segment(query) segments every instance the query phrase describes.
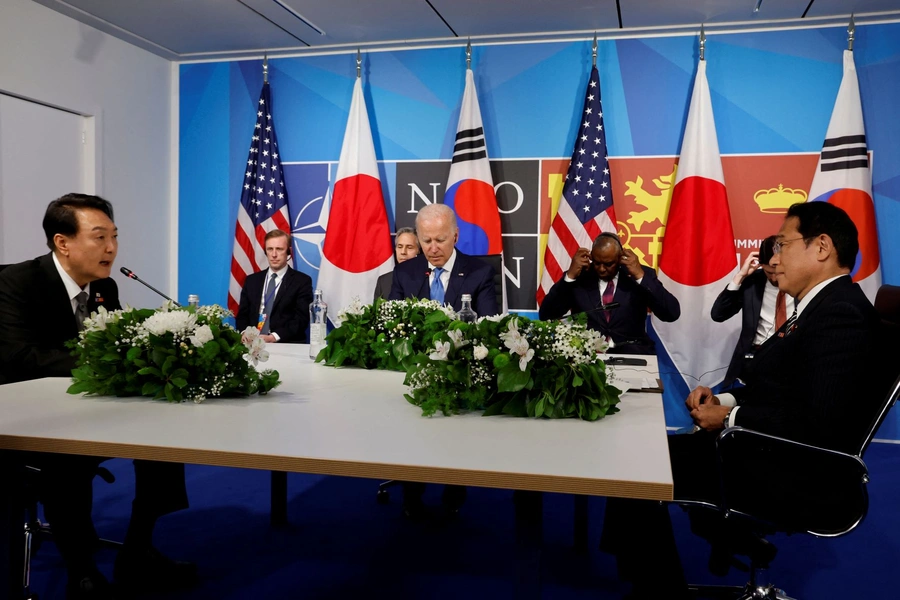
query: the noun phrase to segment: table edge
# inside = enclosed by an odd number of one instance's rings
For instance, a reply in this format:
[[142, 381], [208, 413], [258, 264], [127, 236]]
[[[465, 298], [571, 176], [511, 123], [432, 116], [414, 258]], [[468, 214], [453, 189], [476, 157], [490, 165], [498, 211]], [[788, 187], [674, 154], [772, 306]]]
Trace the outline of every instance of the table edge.
[[515, 489], [587, 495], [672, 501], [673, 497], [673, 484], [573, 477], [483, 470], [459, 469], [300, 457], [293, 457], [185, 448], [176, 448], [131, 444], [6, 435], [0, 435], [0, 450], [9, 450], [102, 456], [242, 468], [380, 479], [390, 479], [508, 489]]

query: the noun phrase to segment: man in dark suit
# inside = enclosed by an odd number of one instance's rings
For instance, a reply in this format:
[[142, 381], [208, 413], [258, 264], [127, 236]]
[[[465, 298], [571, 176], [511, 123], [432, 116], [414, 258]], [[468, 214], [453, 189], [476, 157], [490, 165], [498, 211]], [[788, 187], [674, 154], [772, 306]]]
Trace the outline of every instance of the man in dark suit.
[[[588, 326], [604, 334], [611, 343], [610, 352], [633, 354], [655, 354], [655, 345], [646, 332], [647, 310], [651, 310], [661, 321], [674, 322], [680, 315], [680, 306], [677, 299], [663, 287], [654, 270], [641, 265], [635, 253], [623, 248], [617, 234], [605, 232], [599, 235], [594, 241], [592, 249], [578, 248], [564, 277], [553, 285], [540, 306], [539, 318], [543, 320], [557, 319], [569, 312], [587, 314]], [[607, 310], [602, 308], [613, 303], [618, 305]]]
[[491, 316], [499, 313], [495, 293], [494, 272], [491, 266], [456, 249], [455, 245], [458, 238], [458, 228], [455, 214], [451, 208], [442, 204], [430, 204], [420, 210], [416, 219], [416, 230], [422, 253], [415, 257], [396, 266], [394, 272], [390, 300], [400, 300], [408, 298], [432, 299], [451, 306], [456, 311], [461, 310], [461, 295], [470, 294], [472, 298], [472, 307], [478, 316]]
[[[118, 250], [117, 232], [110, 203], [96, 196], [69, 194], [50, 203], [42, 223], [51, 254], [7, 267], [0, 276], [0, 384], [51, 376], [69, 377], [76, 361], [63, 344], [77, 335], [85, 318], [100, 306], [113, 310], [120, 308], [117, 287], [109, 275]], [[112, 598], [110, 586], [91, 558], [98, 539], [91, 520], [92, 500], [92, 480], [104, 458], [72, 455], [28, 454], [27, 463], [40, 468], [40, 494], [55, 543], [68, 569], [67, 598]], [[196, 566], [167, 559], [152, 547], [152, 533], [157, 517], [188, 507], [183, 464], [135, 460], [136, 490], [128, 532], [115, 565], [114, 577], [123, 588], [146, 589], [171, 589], [188, 585], [196, 579]]]
[[722, 323], [742, 311], [742, 329], [728, 370], [722, 384], [723, 389], [731, 386], [741, 375], [743, 369], [763, 343], [777, 331], [793, 311], [794, 299], [779, 289], [775, 275], [775, 267], [769, 264], [777, 237], [773, 235], [763, 240], [758, 252], [751, 252], [731, 283], [718, 296], [711, 309], [711, 319]]
[[[796, 299], [795, 311], [778, 331], [760, 347], [746, 373], [746, 387], [718, 395], [702, 385], [691, 392], [686, 401], [694, 422], [702, 429], [695, 434], [668, 437], [676, 500], [719, 502], [715, 453], [715, 435], [725, 427], [740, 426], [798, 441], [841, 451], [857, 450], [876, 415], [885, 390], [879, 375], [878, 315], [858, 285], [849, 278], [858, 250], [857, 229], [844, 211], [823, 201], [792, 205], [777, 237], [771, 262], [779, 288]], [[601, 548], [617, 556], [621, 575], [634, 581], [636, 598], [685, 598], [686, 589], [666, 507], [657, 503], [609, 499]], [[654, 568], [654, 577], [640, 577], [649, 564]]]
[[[416, 230], [422, 254], [395, 266], [390, 300], [402, 300], [408, 298], [430, 299], [451, 305], [455, 311], [461, 310], [461, 294], [470, 294], [472, 298], [472, 307], [478, 316], [491, 316], [499, 313], [495, 296], [494, 273], [492, 267], [473, 257], [463, 254], [454, 247], [458, 238], [458, 228], [455, 214], [451, 208], [442, 204], [430, 204], [420, 209], [416, 219]], [[422, 499], [426, 484], [415, 482], [403, 482], [404, 497], [403, 504], [404, 513], [408, 518], [415, 519], [423, 516], [424, 506]], [[467, 489], [461, 486], [446, 485], [442, 495], [442, 503], [448, 514], [455, 515], [464, 503]]]
[[[395, 237], [395, 263], [399, 264], [417, 256], [420, 250], [418, 241], [415, 230], [410, 227], [404, 227], [397, 230]], [[377, 281], [374, 293], [373, 302], [379, 298], [388, 299], [391, 291], [393, 279], [393, 271], [380, 276]]]
[[272, 230], [265, 237], [265, 249], [269, 268], [248, 276], [242, 289], [236, 321], [237, 329], [242, 332], [249, 326], [258, 327], [265, 342], [306, 343], [306, 333], [309, 323], [309, 305], [312, 300], [312, 281], [310, 277], [288, 266], [287, 262], [291, 254], [291, 242], [289, 234], [280, 230]]

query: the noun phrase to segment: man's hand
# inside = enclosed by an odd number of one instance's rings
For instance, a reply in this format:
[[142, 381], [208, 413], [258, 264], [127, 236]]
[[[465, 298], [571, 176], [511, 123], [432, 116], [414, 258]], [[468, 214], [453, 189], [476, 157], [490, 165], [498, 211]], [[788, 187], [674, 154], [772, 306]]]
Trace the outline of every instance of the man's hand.
[[259, 336], [261, 339], [267, 343], [273, 343], [277, 342], [277, 340], [274, 335], [270, 334], [263, 334]]
[[698, 426], [706, 430], [711, 431], [722, 429], [724, 420], [731, 409], [731, 407], [714, 404], [701, 404], [695, 409], [691, 411], [691, 417]]
[[739, 286], [745, 278], [755, 271], [760, 267], [758, 259], [759, 255], [759, 251], [754, 251], [749, 254], [745, 260], [739, 272], [734, 277], [732, 280], [734, 284]]
[[577, 279], [588, 267], [589, 269], [591, 263], [590, 252], [587, 248], [579, 248], [573, 257], [569, 268], [566, 274], [570, 279]]
[[626, 268], [628, 272], [635, 280], [643, 278], [644, 274], [640, 261], [636, 254], [630, 249], [623, 249], [623, 252], [619, 262], [622, 267]]
[[714, 395], [709, 387], [701, 386], [697, 386], [688, 396], [685, 403], [689, 411], [693, 412], [695, 410], [701, 405], [705, 404], [712, 405], [720, 405], [719, 399]]

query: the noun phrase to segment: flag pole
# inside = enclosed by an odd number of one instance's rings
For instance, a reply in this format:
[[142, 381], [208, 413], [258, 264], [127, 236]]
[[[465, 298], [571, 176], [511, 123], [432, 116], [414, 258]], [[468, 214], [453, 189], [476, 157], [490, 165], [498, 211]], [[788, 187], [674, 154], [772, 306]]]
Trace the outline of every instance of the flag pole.
[[356, 64], [356, 75], [358, 79], [361, 78], [361, 52], [359, 48], [357, 49]]
[[704, 62], [705, 58], [705, 51], [706, 39], [704, 26], [705, 25], [701, 24], [701, 28], [699, 36], [699, 60]]
[[471, 39], [467, 37], [466, 56], [466, 62], [467, 70], [471, 69], [471, 54], [472, 52]]
[[598, 48], [597, 40], [597, 36], [596, 31], [594, 34], [592, 48], [592, 66], [596, 67]]
[[852, 52], [853, 51], [853, 47], [855, 35], [855, 23], [854, 16], [852, 13], [851, 15], [848, 27], [848, 50]]
[[268, 84], [268, 63], [267, 54], [264, 54], [263, 65], [263, 80], [264, 84]]

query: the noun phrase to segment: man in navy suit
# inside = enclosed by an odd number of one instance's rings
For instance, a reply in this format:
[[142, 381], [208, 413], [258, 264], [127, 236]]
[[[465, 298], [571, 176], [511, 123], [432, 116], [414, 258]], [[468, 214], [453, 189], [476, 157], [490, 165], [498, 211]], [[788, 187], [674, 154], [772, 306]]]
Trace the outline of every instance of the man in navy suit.
[[[76, 338], [86, 316], [101, 306], [113, 311], [120, 308], [116, 283], [109, 277], [119, 244], [111, 204], [100, 197], [72, 193], [50, 202], [42, 222], [51, 254], [7, 267], [0, 275], [0, 384], [46, 377], [69, 377], [77, 359], [65, 347], [66, 341]], [[93, 479], [103, 458], [60, 454], [27, 454], [26, 463], [40, 468], [40, 495], [53, 538], [68, 570], [66, 598], [103, 599], [113, 597], [110, 585], [97, 569], [92, 556], [98, 538], [91, 519]], [[173, 561], [152, 548], [152, 534], [157, 518], [188, 506], [183, 464], [134, 460], [136, 487], [129, 528], [115, 564], [114, 577], [122, 588], [140, 590], [166, 590], [190, 585], [196, 578], [196, 565]]]
[[[499, 313], [496, 300], [493, 269], [482, 261], [458, 251], [455, 247], [459, 235], [455, 212], [444, 204], [430, 204], [420, 210], [416, 219], [416, 230], [422, 254], [395, 266], [390, 300], [402, 300], [408, 298], [430, 299], [451, 305], [456, 312], [461, 309], [461, 294], [470, 294], [472, 298], [472, 309], [480, 316], [491, 316]], [[426, 485], [418, 482], [403, 482], [404, 497], [403, 506], [405, 516], [414, 519], [421, 517], [425, 511], [422, 499]], [[446, 485], [442, 495], [442, 504], [449, 514], [456, 515], [466, 499], [466, 487]]]
[[[542, 320], [559, 319], [567, 313], [587, 313], [588, 326], [604, 334], [611, 343], [610, 352], [633, 354], [655, 354], [655, 345], [646, 332], [647, 310], [651, 310], [661, 321], [674, 322], [680, 315], [679, 301], [664, 288], [653, 269], [642, 266], [634, 252], [623, 248], [617, 234], [606, 232], [600, 234], [594, 241], [592, 249], [578, 248], [565, 276], [554, 284], [541, 304], [539, 316]], [[604, 311], [603, 307], [613, 303], [619, 305]]]
[[455, 245], [459, 235], [456, 216], [451, 208], [442, 204], [430, 204], [420, 210], [416, 219], [416, 230], [421, 248], [421, 254], [396, 266], [389, 300], [400, 300], [408, 298], [432, 299], [451, 306], [456, 311], [461, 310], [461, 294], [470, 294], [472, 298], [472, 307], [478, 316], [491, 316], [499, 313], [495, 293], [494, 272], [491, 266], [456, 249]]
[[742, 329], [725, 378], [722, 383], [722, 388], [728, 388], [740, 377], [746, 365], [763, 343], [777, 331], [794, 309], [794, 300], [788, 294], [779, 290], [774, 266], [769, 265], [777, 235], [762, 240], [759, 251], [749, 254], [742, 267], [725, 289], [718, 296], [711, 309], [711, 318], [717, 322], [726, 321], [738, 313], [742, 312]]
[[309, 305], [312, 300], [312, 281], [310, 277], [288, 266], [287, 262], [291, 255], [289, 234], [277, 229], [266, 233], [265, 246], [268, 268], [248, 276], [242, 288], [236, 322], [237, 329], [242, 332], [249, 326], [259, 327], [262, 339], [267, 342], [304, 343], [309, 322]]
[[[716, 438], [723, 428], [737, 426], [835, 450], [856, 452], [877, 415], [886, 390], [881, 375], [896, 368], [880, 369], [885, 353], [879, 348], [879, 316], [850, 274], [858, 251], [857, 227], [842, 209], [824, 202], [793, 204], [776, 239], [772, 261], [779, 289], [797, 299], [795, 309], [783, 326], [760, 347], [746, 372], [746, 387], [716, 395], [704, 385], [693, 390], [685, 402], [699, 431], [693, 434], [668, 436], [675, 499], [719, 503], [718, 468], [715, 451]], [[687, 598], [686, 584], [677, 553], [667, 507], [656, 502], [608, 500], [601, 549], [616, 555], [622, 576], [633, 580], [636, 598]], [[771, 489], [746, 491], [762, 493], [762, 501], [772, 501]], [[653, 566], [654, 577], [646, 577], [647, 564]], [[758, 502], [757, 495], [743, 499]]]

